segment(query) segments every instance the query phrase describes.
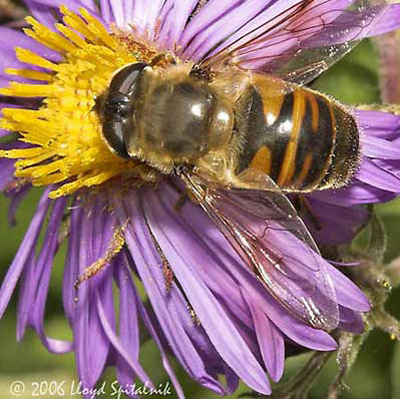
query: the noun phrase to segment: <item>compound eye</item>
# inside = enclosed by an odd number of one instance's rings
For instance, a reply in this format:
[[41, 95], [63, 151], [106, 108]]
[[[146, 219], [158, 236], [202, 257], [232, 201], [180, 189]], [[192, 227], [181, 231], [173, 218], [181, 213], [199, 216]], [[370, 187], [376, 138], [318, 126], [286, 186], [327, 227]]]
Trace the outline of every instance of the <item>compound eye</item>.
[[113, 77], [109, 87], [109, 92], [117, 92], [125, 96], [129, 97], [133, 95], [138, 79], [141, 74], [147, 66], [150, 66], [146, 63], [134, 63], [123, 67], [119, 70], [117, 72]]
[[113, 76], [108, 89], [104, 95], [100, 96], [96, 109], [98, 111], [99, 117], [102, 123], [102, 129], [103, 137], [112, 151], [117, 155], [123, 158], [129, 158], [128, 152], [125, 143], [135, 135], [133, 123], [133, 116], [137, 94], [139, 90], [139, 79], [142, 73], [149, 65], [145, 63], [135, 63], [123, 67]]
[[105, 105], [104, 106], [104, 110], [105, 114], [117, 119], [118, 118], [125, 118], [129, 116], [132, 111], [129, 99], [125, 96], [118, 93], [116, 93], [113, 97], [109, 97]]

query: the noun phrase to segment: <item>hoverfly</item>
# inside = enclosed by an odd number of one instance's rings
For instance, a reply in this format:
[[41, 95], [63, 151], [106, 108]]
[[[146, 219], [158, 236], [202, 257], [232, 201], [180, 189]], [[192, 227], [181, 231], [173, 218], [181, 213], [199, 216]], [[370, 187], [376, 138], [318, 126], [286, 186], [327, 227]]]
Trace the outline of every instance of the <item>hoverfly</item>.
[[[174, 175], [182, 180], [190, 196], [200, 205], [271, 294], [295, 316], [316, 328], [331, 330], [337, 326], [339, 315], [335, 292], [329, 275], [319, 255], [318, 247], [288, 198], [287, 193], [301, 194], [345, 186], [357, 170], [360, 161], [359, 130], [352, 114], [347, 108], [331, 98], [304, 86], [346, 53], [371, 30], [385, 9], [384, 5], [361, 1], [317, 0], [292, 0], [270, 6], [267, 20], [262, 12], [251, 21], [251, 26], [238, 26], [236, 32], [219, 40], [206, 52], [196, 45], [201, 37], [188, 37], [180, 52], [183, 56], [179, 59], [170, 55], [171, 62], [162, 67], [141, 62], [125, 65], [114, 74], [105, 93], [99, 98], [96, 109], [102, 124], [103, 136], [111, 151], [123, 158], [138, 160], [160, 175]], [[285, 254], [285, 244], [273, 241], [270, 233], [275, 229], [285, 229], [291, 232], [296, 243], [308, 252], [306, 259], [289, 259]], [[206, 10], [207, 2], [202, 2], [196, 13]], [[184, 59], [195, 58], [196, 63]]]

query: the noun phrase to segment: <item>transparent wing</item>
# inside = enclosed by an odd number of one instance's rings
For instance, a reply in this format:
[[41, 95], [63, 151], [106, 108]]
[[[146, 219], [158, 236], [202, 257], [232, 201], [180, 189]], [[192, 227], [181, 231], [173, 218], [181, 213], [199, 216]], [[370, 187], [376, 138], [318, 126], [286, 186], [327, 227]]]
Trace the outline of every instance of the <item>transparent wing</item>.
[[206, 67], [215, 67], [231, 63], [260, 72], [271, 74], [287, 81], [303, 85], [314, 79], [349, 51], [372, 30], [382, 14], [388, 10], [384, 0], [289, 0], [275, 2], [269, 9], [224, 38], [217, 43], [201, 58], [200, 63]]
[[228, 188], [193, 174], [180, 175], [191, 194], [223, 233], [236, 251], [253, 271], [271, 294], [295, 316], [317, 329], [331, 330], [337, 326], [339, 316], [335, 292], [329, 275], [326, 269], [326, 261], [321, 257], [311, 236], [288, 199], [268, 176], [257, 172], [252, 172], [239, 176], [240, 188]]

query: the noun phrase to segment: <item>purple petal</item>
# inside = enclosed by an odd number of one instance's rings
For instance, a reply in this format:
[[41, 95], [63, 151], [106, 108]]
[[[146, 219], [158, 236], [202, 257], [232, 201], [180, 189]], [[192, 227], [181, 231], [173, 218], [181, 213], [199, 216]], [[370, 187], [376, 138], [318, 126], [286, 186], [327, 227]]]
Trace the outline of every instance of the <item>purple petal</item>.
[[400, 4], [391, 4], [382, 14], [377, 23], [375, 24], [373, 29], [368, 33], [368, 37], [380, 35], [392, 31], [400, 29]]
[[126, 229], [126, 240], [130, 250], [134, 257], [138, 272], [166, 337], [177, 358], [189, 374], [200, 383], [222, 395], [224, 390], [220, 383], [211, 376], [207, 374], [204, 363], [188, 335], [184, 329], [179, 308], [184, 308], [189, 319], [190, 319], [186, 304], [182, 296], [174, 286], [168, 294], [165, 287], [165, 282], [162, 270], [159, 265], [161, 261], [147, 232], [147, 228], [141, 219], [140, 211], [134, 206], [137, 201], [130, 199], [132, 210], [122, 218], [126, 220], [128, 216], [134, 223]]
[[[270, 392], [269, 382], [265, 377], [264, 371], [247, 347], [232, 321], [228, 318], [219, 302], [198, 275], [196, 265], [200, 262], [209, 263], [213, 261], [200, 248], [196, 248], [196, 242], [180, 234], [175, 221], [160, 205], [154, 193], [146, 192], [146, 202], [144, 206], [145, 212], [154, 235], [162, 248], [187, 296], [210, 339], [225, 361], [242, 379], [248, 385], [259, 392], [266, 393]], [[135, 233], [138, 234], [138, 226]]]
[[[211, 222], [200, 208], [191, 203], [187, 203], [181, 210], [179, 216], [187, 225], [192, 227], [191, 234], [195, 236], [197, 242], [204, 240], [208, 247], [208, 253], [213, 255], [213, 262], [199, 262], [198, 266], [203, 265], [210, 266], [206, 270], [202, 272], [202, 277], [213, 273], [217, 267], [208, 265], [218, 264], [224, 270], [228, 278], [233, 278], [245, 290], [250, 300], [262, 307], [269, 318], [285, 335], [301, 345], [318, 350], [332, 350], [336, 348], [336, 343], [329, 334], [322, 331], [311, 328], [293, 317], [272, 298], [261, 284], [233, 250], [221, 233]], [[178, 248], [184, 254], [193, 251], [193, 244], [188, 245], [184, 244]], [[200, 235], [196, 236], [196, 232], [204, 232]], [[164, 197], [167, 190], [163, 189]], [[186, 231], [185, 235], [190, 234]]]
[[348, 206], [337, 202], [334, 204], [321, 201], [313, 195], [308, 195], [308, 202], [311, 208], [312, 218], [306, 213], [303, 217], [314, 238], [319, 244], [336, 245], [347, 243], [353, 239], [356, 231], [368, 220], [369, 212], [361, 206]]
[[[141, 378], [143, 382], [149, 384], [152, 388], [153, 386], [146, 374], [138, 364], [136, 360], [131, 357], [124, 347], [122, 343], [115, 333], [114, 329], [109, 320], [107, 316], [105, 307], [103, 304], [98, 292], [97, 291], [96, 298], [97, 308], [101, 324], [107, 337], [117, 351], [118, 353], [129, 366]], [[127, 382], [128, 385], [132, 384], [132, 379]], [[121, 384], [125, 383], [125, 381], [120, 381]]]
[[388, 168], [382, 167], [372, 160], [364, 159], [362, 165], [362, 166], [357, 175], [357, 179], [363, 182], [371, 185], [385, 191], [391, 191], [397, 193], [400, 191], [400, 174], [397, 174], [398, 171], [392, 171]]
[[[285, 353], [284, 346], [284, 340], [280, 331], [271, 323], [269, 319], [258, 305], [258, 304], [251, 301], [246, 301], [251, 311], [253, 319], [257, 337], [263, 360], [271, 377], [275, 382], [279, 381], [283, 374], [284, 368]], [[246, 292], [242, 292], [245, 299], [246, 297]]]
[[43, 193], [35, 214], [15, 257], [7, 272], [6, 276], [3, 281], [0, 291], [0, 318], [1, 318], [6, 308], [20, 276], [24, 268], [29, 261], [31, 255], [35, 250], [40, 232], [47, 212], [50, 205], [50, 201], [48, 195], [52, 188], [48, 187]]
[[167, 349], [163, 343], [162, 340], [160, 328], [158, 328], [150, 317], [149, 318], [148, 312], [145, 308], [139, 297], [137, 297], [136, 300], [137, 306], [141, 315], [141, 317], [148, 331], [157, 345], [159, 349], [161, 355], [162, 363], [174, 386], [179, 399], [186, 399], [178, 379], [175, 374], [166, 354], [167, 353]]
[[[268, 7], [271, 1], [261, 4], [256, 0], [245, 1], [237, 0], [224, 1], [210, 0], [205, 5], [189, 24], [183, 33], [178, 45], [185, 49], [185, 56], [192, 59], [199, 59], [208, 51], [227, 37], [231, 38], [238, 30], [242, 28], [242, 34], [251, 31], [250, 22], [256, 17], [260, 15], [265, 20], [270, 20], [274, 15]], [[287, 8], [294, 2], [299, 0], [290, 0], [287, 4]], [[226, 47], [230, 43], [224, 43]], [[265, 9], [266, 12], [262, 13]]]
[[348, 278], [342, 273], [333, 266], [331, 264], [328, 269], [333, 281], [337, 296], [338, 303], [344, 307], [357, 311], [362, 312], [366, 312], [370, 310], [370, 305], [368, 300], [363, 292]]
[[372, 158], [388, 160], [400, 160], [400, 142], [384, 140], [384, 139], [370, 135], [365, 135], [362, 138], [362, 146], [363, 155], [369, 158]]
[[29, 314], [31, 307], [34, 294], [34, 291], [36, 287], [33, 283], [35, 276], [34, 272], [35, 270], [35, 254], [33, 250], [30, 254], [25, 267], [21, 275], [21, 287], [18, 294], [17, 324], [17, 341], [21, 341], [25, 332]]
[[22, 339], [28, 320], [29, 324], [33, 326], [41, 338], [44, 345], [51, 351], [57, 353], [61, 353], [72, 350], [72, 343], [48, 338], [45, 333], [43, 325], [46, 299], [48, 291], [53, 262], [58, 246], [58, 231], [64, 212], [66, 201], [64, 197], [55, 202], [53, 207], [40, 254], [37, 261], [33, 257], [25, 272], [25, 277], [19, 299], [18, 310], [17, 333], [18, 339]]
[[[112, 271], [109, 267], [90, 279], [82, 283], [76, 293], [77, 297], [72, 322], [74, 336], [76, 357], [78, 372], [84, 386], [88, 388], [93, 387], [104, 370], [109, 350], [110, 343], [103, 329], [99, 314], [96, 297], [100, 295], [108, 321], [112, 326], [115, 322], [112, 286]], [[81, 276], [87, 268], [106, 253], [111, 241], [116, 223], [113, 217], [107, 209], [107, 203], [99, 200], [82, 204], [85, 208], [83, 213], [80, 231], [76, 232], [79, 236], [79, 243], [78, 272]], [[75, 280], [79, 277], [75, 275]]]
[[351, 206], [357, 204], [366, 204], [390, 201], [396, 197], [395, 193], [393, 193], [373, 187], [362, 182], [355, 178], [350, 186], [339, 190], [329, 190], [313, 193], [311, 196], [319, 201], [334, 205]]
[[[271, 202], [266, 202], [264, 192], [231, 190], [225, 190], [211, 191], [209, 197], [211, 218], [217, 221], [218, 226], [227, 238], [231, 245], [250, 267], [256, 268], [269, 292], [285, 307], [297, 317], [307, 323], [311, 323], [317, 328], [330, 330], [337, 326], [339, 318], [334, 289], [325, 265], [326, 261], [308, 245], [313, 245], [312, 240], [307, 243], [292, 233], [301, 227], [299, 235], [305, 230], [302, 223], [292, 223], [285, 212], [282, 223], [277, 222], [277, 214], [272, 213], [271, 219]], [[212, 215], [220, 215], [219, 219]], [[232, 221], [226, 223], [220, 220]]]
[[[109, 19], [113, 22], [119, 27], [123, 28], [127, 28], [132, 20], [132, 14], [127, 12], [125, 8], [129, 3], [131, 4], [130, 9], [133, 5], [134, 1], [127, 1], [109, 0], [107, 7], [105, 0], [102, 4], [102, 13]], [[109, 17], [109, 11], [112, 16], [112, 18]], [[105, 10], [103, 12], [103, 6]]]
[[340, 318], [341, 318], [339, 327], [343, 330], [358, 335], [364, 333], [364, 325], [362, 317], [359, 313], [347, 308], [340, 307]]
[[357, 122], [361, 127], [364, 133], [364, 136], [372, 136], [390, 140], [399, 137], [400, 131], [400, 116], [394, 114], [378, 111], [369, 111], [355, 110], [355, 115], [357, 119]]
[[79, 274], [79, 258], [80, 254], [79, 249], [79, 244], [81, 236], [80, 234], [82, 227], [82, 223], [84, 215], [84, 209], [80, 206], [80, 202], [76, 199], [72, 204], [71, 208], [68, 245], [65, 267], [64, 266], [63, 286], [62, 290], [64, 310], [68, 320], [72, 323], [74, 318], [75, 308], [75, 299], [76, 295], [74, 285]]
[[174, 44], [178, 42], [183, 32], [188, 21], [189, 17], [196, 6], [199, 3], [198, 0], [185, 0], [179, 1], [179, 5], [175, 0], [168, 0], [164, 6], [164, 10], [169, 10], [169, 12], [165, 12], [165, 15], [163, 15], [162, 20], [164, 23], [157, 41], [161, 43], [164, 47], [172, 49], [174, 48]]
[[[106, 24], [109, 24], [113, 22], [115, 18], [114, 17], [112, 14], [111, 5], [110, 0], [101, 0], [99, 1], [100, 7], [100, 13], [102, 18]], [[133, 2], [134, 1], [130, 2], [133, 3]]]
[[[159, 16], [163, 6], [164, 0], [153, 0], [149, 2], [145, 0], [138, 0], [134, 2], [134, 10], [132, 15], [126, 15], [123, 22], [123, 28], [129, 24], [133, 25], [141, 34], [153, 40], [157, 29], [156, 28], [159, 22]], [[120, 3], [116, 1], [111, 2], [115, 4], [114, 8], [121, 7]], [[130, 19], [126, 19], [127, 16]]]
[[240, 380], [236, 373], [234, 373], [224, 362], [223, 364], [224, 368], [224, 372], [227, 383], [227, 394], [229, 395], [236, 391], [238, 388]]
[[39, 22], [45, 25], [50, 28], [53, 28], [56, 21], [54, 17], [54, 15], [51, 10], [48, 6], [39, 2], [32, 0], [24, 0], [25, 3], [31, 15], [36, 18]]
[[15, 160], [12, 159], [0, 158], [0, 191], [3, 191], [7, 186], [14, 178], [13, 176], [14, 170], [14, 166]]
[[[256, 1], [227, 1], [223, 2], [211, 0], [204, 5], [197, 14], [186, 26], [176, 46], [185, 58], [196, 60], [230, 52], [241, 66], [253, 69], [260, 69], [290, 79], [308, 81], [316, 76], [349, 51], [348, 42], [363, 39], [378, 21], [385, 8], [379, 5], [366, 6], [352, 0], [314, 1], [308, 5], [298, 0], [260, 2]], [[293, 70], [298, 72], [310, 67], [310, 58], [316, 63], [324, 61], [325, 66], [294, 79]], [[290, 17], [301, 4], [304, 6], [294, 19]], [[165, 24], [169, 33], [173, 24]], [[336, 46], [334, 55], [331, 50], [332, 44]]]
[[43, 343], [48, 350], [54, 353], [63, 353], [74, 350], [71, 342], [59, 340], [47, 337], [44, 330], [44, 321], [46, 300], [49, 287], [50, 279], [54, 258], [58, 248], [58, 235], [67, 200], [66, 198], [61, 198], [53, 202], [53, 210], [48, 224], [46, 233], [41, 251], [35, 267], [35, 275], [31, 283], [36, 291], [32, 300], [33, 306], [29, 318], [29, 322], [40, 336]]
[[117, 366], [118, 380], [123, 384], [127, 385], [132, 384], [133, 378], [132, 374], [128, 372], [128, 366], [134, 371], [137, 376], [141, 379], [143, 383], [148, 382], [152, 385], [150, 379], [140, 365], [139, 358], [139, 351], [140, 347], [139, 336], [139, 312], [136, 305], [136, 300], [137, 294], [128, 269], [125, 264], [125, 260], [120, 258], [118, 266], [116, 269], [116, 276], [120, 292], [120, 316], [119, 320], [120, 328], [120, 339], [116, 338], [114, 333], [110, 334], [109, 331], [105, 331], [109, 337], [113, 337], [110, 340], [116, 348], [118, 353], [123, 357], [118, 357]]

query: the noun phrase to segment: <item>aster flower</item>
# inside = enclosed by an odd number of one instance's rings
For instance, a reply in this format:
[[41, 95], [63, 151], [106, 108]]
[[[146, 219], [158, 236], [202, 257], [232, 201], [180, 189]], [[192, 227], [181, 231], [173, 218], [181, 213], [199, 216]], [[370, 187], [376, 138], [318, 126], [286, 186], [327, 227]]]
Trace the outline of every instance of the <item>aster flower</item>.
[[[281, 298], [268, 291], [199, 206], [188, 200], [176, 210], [181, 197], [176, 177], [166, 177], [154, 187], [136, 187], [129, 172], [138, 167], [138, 161], [121, 159], [110, 151], [101, 135], [101, 124], [93, 108], [117, 69], [139, 61], [149, 62], [161, 51], [169, 50], [182, 60], [208, 60], [236, 47], [235, 60], [248, 69], [271, 72], [305, 84], [350, 50], [349, 41], [395, 29], [400, 23], [399, 6], [360, 7], [352, 1], [175, 1], [102, 1], [99, 8], [94, 2], [73, 0], [64, 2], [69, 8], [51, 0], [46, 2], [26, 1], [32, 14], [27, 20], [31, 27], [22, 32], [2, 28], [2, 102], [1, 136], [10, 139], [2, 147], [0, 163], [0, 186], [11, 198], [10, 217], [31, 186], [46, 186], [31, 223], [0, 290], [0, 316], [4, 312], [17, 283], [21, 279], [18, 309], [17, 337], [21, 340], [28, 326], [35, 330], [48, 350], [55, 353], [75, 351], [78, 374], [85, 387], [93, 387], [107, 366], [115, 366], [120, 384], [128, 387], [136, 377], [152, 386], [151, 379], [139, 362], [140, 341], [139, 324], [143, 324], [159, 349], [163, 365], [180, 399], [185, 396], [168, 358], [172, 354], [192, 378], [204, 387], [222, 395], [234, 392], [240, 379], [258, 393], [271, 394], [269, 378], [278, 382], [283, 372], [286, 342], [320, 351], [334, 351], [336, 343], [327, 330], [338, 327], [356, 334], [363, 331], [361, 313], [369, 310], [368, 300], [348, 278], [287, 229], [271, 229], [270, 237], [292, 277], [285, 280], [291, 292], [317, 306], [323, 315], [313, 323], [305, 321], [293, 298], [290, 306], [299, 313], [289, 313]], [[340, 215], [330, 232], [316, 231], [320, 243], [336, 244], [344, 228], [347, 241], [353, 237], [353, 230], [345, 223], [352, 206], [391, 199], [399, 194], [399, 116], [358, 111], [357, 116], [361, 131], [363, 163], [348, 188], [309, 195], [308, 200], [322, 222], [332, 224], [331, 215]], [[73, 332], [72, 343], [46, 336], [44, 324], [45, 306], [53, 262], [63, 238], [62, 231], [65, 217], [68, 221], [68, 244], [62, 290], [64, 310]], [[318, 65], [289, 74], [296, 62], [302, 63], [313, 54]], [[115, 310], [113, 284], [118, 285], [119, 309]], [[309, 264], [317, 264], [325, 280], [310, 271]], [[359, 208], [354, 225], [365, 221], [365, 212]], [[149, 302], [143, 302], [138, 292], [139, 284], [144, 287]], [[289, 15], [297, 6], [299, 18], [292, 22]], [[254, 43], [242, 51], [243, 38]], [[327, 316], [333, 318], [327, 325], [320, 324]], [[18, 141], [10, 136], [10, 132], [19, 132]], [[225, 375], [226, 387], [220, 381], [218, 375]], [[46, 236], [40, 245], [39, 236], [43, 231]]]

